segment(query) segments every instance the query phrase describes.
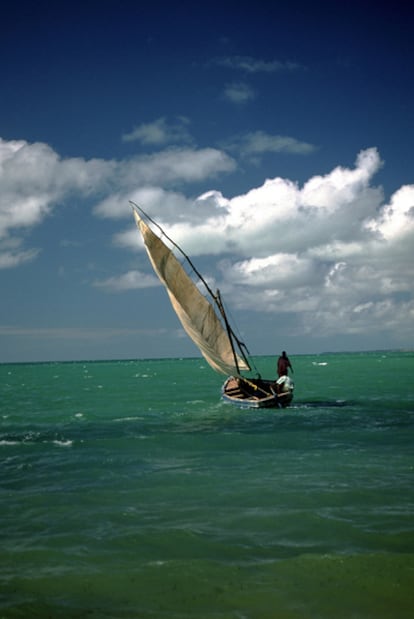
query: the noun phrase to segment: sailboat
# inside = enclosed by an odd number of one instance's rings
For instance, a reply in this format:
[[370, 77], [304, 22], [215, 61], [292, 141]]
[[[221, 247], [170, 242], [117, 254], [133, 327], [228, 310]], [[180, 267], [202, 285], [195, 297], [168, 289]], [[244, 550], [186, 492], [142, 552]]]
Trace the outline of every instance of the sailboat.
[[[227, 376], [221, 390], [222, 398], [226, 401], [244, 408], [284, 408], [291, 403], [293, 396], [293, 383], [288, 376], [282, 381], [261, 378], [257, 373], [255, 377], [248, 377], [255, 371], [254, 364], [245, 345], [237, 336], [230, 324], [218, 289], [215, 294], [208, 284], [182, 249], [165, 233], [163, 229], [134, 202], [130, 202], [135, 220], [141, 235], [153, 269], [167, 290], [171, 304], [185, 331], [198, 348], [209, 365], [217, 372]], [[182, 257], [180, 261], [174, 251]]]

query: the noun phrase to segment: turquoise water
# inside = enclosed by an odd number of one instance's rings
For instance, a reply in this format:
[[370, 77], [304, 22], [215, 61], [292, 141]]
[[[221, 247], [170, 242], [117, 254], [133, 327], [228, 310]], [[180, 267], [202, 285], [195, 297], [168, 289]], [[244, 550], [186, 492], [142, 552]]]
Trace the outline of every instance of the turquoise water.
[[[207, 619], [268, 619], [411, 618], [414, 612], [414, 457], [413, 438], [414, 416], [414, 353], [363, 353], [292, 357], [296, 389], [293, 407], [284, 410], [242, 411], [220, 401], [221, 380], [201, 359], [0, 365], [0, 459], [1, 501], [0, 618]], [[274, 376], [275, 359], [263, 357], [255, 361], [263, 376]]]

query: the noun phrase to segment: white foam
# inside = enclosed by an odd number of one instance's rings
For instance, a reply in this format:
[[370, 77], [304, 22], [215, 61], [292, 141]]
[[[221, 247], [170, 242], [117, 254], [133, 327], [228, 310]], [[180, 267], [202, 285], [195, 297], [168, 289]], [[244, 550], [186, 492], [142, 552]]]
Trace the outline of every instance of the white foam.
[[56, 445], [63, 447], [68, 447], [72, 446], [73, 442], [74, 441], [69, 440], [63, 441], [55, 440], [52, 442]]

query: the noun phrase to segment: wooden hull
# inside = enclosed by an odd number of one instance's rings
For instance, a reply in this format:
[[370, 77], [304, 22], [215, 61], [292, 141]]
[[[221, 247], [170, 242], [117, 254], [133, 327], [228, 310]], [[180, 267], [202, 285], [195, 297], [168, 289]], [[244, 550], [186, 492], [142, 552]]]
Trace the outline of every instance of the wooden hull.
[[284, 408], [290, 405], [293, 398], [293, 391], [277, 394], [270, 388], [274, 386], [275, 381], [264, 379], [241, 379], [233, 377], [229, 377], [225, 382], [222, 388], [222, 397], [224, 400], [242, 408]]

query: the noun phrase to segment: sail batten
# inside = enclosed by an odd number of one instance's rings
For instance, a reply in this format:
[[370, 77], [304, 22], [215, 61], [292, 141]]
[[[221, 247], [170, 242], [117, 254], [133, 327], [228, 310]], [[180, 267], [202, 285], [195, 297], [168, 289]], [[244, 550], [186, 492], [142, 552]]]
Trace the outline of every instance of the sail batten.
[[142, 235], [147, 252], [155, 272], [166, 288], [173, 308], [186, 332], [199, 349], [206, 360], [215, 371], [226, 375], [237, 374], [241, 370], [249, 370], [250, 368], [245, 359], [235, 353], [228, 333], [224, 328], [213, 307], [186, 272], [174, 254], [154, 232], [140, 216], [134, 207], [134, 214], [137, 225]]

